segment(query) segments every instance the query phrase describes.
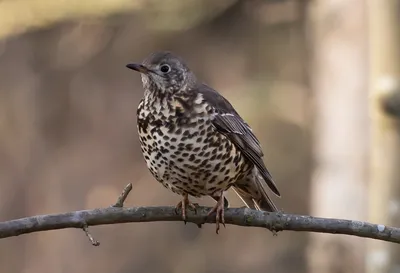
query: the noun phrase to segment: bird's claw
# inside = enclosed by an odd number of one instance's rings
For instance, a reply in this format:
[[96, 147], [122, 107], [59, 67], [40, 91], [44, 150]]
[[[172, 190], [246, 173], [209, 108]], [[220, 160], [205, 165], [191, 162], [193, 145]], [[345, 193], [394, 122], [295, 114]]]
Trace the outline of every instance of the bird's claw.
[[226, 228], [224, 216], [224, 210], [223, 197], [222, 197], [219, 199], [223, 201], [218, 201], [216, 205], [211, 209], [207, 215], [207, 217], [208, 217], [215, 212], [216, 212], [216, 234], [219, 234], [220, 227], [220, 223], [221, 224]]
[[187, 221], [186, 220], [187, 218], [186, 213], [186, 209], [188, 208], [193, 210], [196, 215], [197, 213], [197, 207], [200, 206], [196, 203], [193, 203], [189, 201], [188, 196], [184, 196], [184, 198], [176, 205], [175, 209], [175, 213], [178, 214], [179, 214], [178, 210], [181, 209], [181, 212], [182, 218], [186, 226]]

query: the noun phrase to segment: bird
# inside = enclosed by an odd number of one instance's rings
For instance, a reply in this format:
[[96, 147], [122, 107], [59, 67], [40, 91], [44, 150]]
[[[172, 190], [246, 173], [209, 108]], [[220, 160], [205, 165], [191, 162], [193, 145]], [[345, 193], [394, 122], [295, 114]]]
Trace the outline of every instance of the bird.
[[274, 181], [263, 160], [264, 155], [259, 141], [250, 127], [238, 113], [229, 101], [218, 92], [198, 79], [182, 58], [169, 51], [161, 51], [150, 54], [141, 63], [128, 63], [126, 67], [140, 73], [145, 96], [140, 100], [137, 110], [137, 126], [140, 144], [144, 159], [148, 168], [155, 179], [172, 192], [181, 196], [181, 200], [176, 206], [176, 211], [181, 210], [181, 216], [186, 225], [187, 213], [187, 208], [196, 211], [197, 205], [189, 200], [189, 196], [196, 198], [207, 196], [213, 198], [216, 202], [215, 206], [209, 211], [207, 218], [215, 213], [216, 231], [217, 235], [221, 224], [225, 227], [224, 211], [229, 207], [229, 201], [226, 196], [226, 191], [231, 188], [240, 198], [247, 207], [253, 209], [277, 213], [278, 209], [268, 194], [268, 189], [277, 196], [281, 195]]

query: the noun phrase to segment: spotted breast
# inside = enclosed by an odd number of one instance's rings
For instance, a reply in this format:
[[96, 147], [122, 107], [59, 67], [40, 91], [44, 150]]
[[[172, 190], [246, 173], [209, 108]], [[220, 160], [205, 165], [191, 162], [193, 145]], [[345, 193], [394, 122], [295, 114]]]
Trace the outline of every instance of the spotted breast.
[[207, 195], [213, 196], [218, 192], [227, 190], [230, 185], [246, 176], [251, 170], [251, 164], [244, 158], [242, 154], [228, 138], [218, 132], [216, 128], [211, 122], [212, 117], [216, 114], [216, 110], [205, 101], [202, 94], [198, 93], [188, 94], [176, 94], [155, 99], [150, 92], [139, 104], [137, 116], [137, 122], [141, 147], [147, 166], [155, 178], [165, 186], [174, 192], [181, 195], [186, 193], [196, 197]]

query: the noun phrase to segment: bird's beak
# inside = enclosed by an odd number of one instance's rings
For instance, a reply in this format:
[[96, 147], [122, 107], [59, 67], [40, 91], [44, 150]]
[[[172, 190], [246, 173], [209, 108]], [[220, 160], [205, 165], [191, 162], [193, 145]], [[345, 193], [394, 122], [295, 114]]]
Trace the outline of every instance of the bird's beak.
[[138, 72], [146, 74], [150, 72], [150, 70], [146, 67], [144, 65], [135, 63], [130, 63], [132, 64], [127, 64], [126, 67], [133, 70], [138, 71]]

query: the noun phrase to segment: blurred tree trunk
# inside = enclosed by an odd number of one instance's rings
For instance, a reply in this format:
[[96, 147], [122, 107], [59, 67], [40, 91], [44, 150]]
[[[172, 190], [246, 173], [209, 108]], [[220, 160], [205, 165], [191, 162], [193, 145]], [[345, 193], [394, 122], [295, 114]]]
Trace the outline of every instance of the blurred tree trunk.
[[[311, 40], [311, 83], [314, 95], [314, 166], [311, 189], [311, 214], [317, 216], [366, 220], [366, 175], [368, 136], [368, 102], [367, 81], [366, 6], [364, 0], [322, 0], [309, 2], [309, 36]], [[308, 257], [310, 272], [317, 273], [334, 273], [349, 272], [360, 273], [364, 271], [364, 252], [365, 240], [339, 235], [312, 234], [310, 238]]]
[[[400, 221], [400, 108], [400, 88], [399, 84], [400, 78], [400, 0], [369, 0], [370, 35], [371, 85], [371, 96], [372, 138], [371, 145], [371, 170], [369, 216], [369, 221], [400, 227]], [[367, 272], [377, 272], [381, 273], [392, 272], [398, 272], [400, 267], [400, 246], [376, 241], [368, 241]]]

